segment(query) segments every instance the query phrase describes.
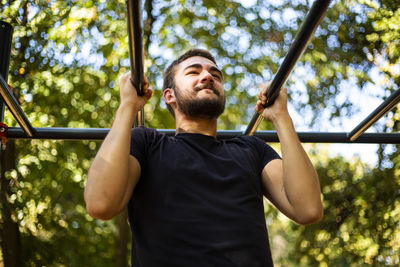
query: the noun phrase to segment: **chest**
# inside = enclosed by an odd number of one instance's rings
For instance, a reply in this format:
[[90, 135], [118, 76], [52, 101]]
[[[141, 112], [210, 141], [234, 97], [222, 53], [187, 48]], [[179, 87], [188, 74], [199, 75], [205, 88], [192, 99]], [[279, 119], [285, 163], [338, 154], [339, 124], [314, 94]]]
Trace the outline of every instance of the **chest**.
[[146, 156], [145, 164], [142, 169], [142, 176], [138, 185], [138, 189], [151, 190], [152, 194], [161, 201], [167, 201], [172, 197], [186, 199], [201, 197], [204, 199], [216, 198], [227, 199], [241, 199], [247, 196], [255, 196], [259, 199], [262, 195], [261, 184], [261, 173], [262, 169], [259, 163], [261, 160], [257, 158], [257, 154], [248, 147], [236, 144], [179, 141], [180, 142], [164, 142], [150, 148]]

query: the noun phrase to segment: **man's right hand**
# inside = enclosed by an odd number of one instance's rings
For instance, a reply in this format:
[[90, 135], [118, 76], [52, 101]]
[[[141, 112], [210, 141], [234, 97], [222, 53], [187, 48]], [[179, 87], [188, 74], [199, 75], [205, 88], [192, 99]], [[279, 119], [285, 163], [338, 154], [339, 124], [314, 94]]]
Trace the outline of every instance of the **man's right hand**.
[[131, 78], [131, 72], [128, 72], [121, 76], [119, 80], [120, 92], [120, 101], [121, 99], [120, 105], [130, 105], [137, 112], [141, 110], [147, 101], [151, 98], [152, 94], [152, 90], [150, 89], [149, 88], [149, 83], [147, 77], [144, 77], [144, 86], [143, 90], [144, 94], [143, 96], [139, 96], [138, 97], [136, 88], [132, 85]]

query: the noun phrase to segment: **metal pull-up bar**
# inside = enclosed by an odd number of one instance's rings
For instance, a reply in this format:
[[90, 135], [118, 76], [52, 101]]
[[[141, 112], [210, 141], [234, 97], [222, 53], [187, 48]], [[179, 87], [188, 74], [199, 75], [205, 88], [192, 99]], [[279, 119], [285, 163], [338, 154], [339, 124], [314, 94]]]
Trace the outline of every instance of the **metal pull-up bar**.
[[0, 73], [3, 77], [5, 81], [8, 79], [11, 50], [12, 44], [13, 28], [10, 24], [3, 21], [0, 21], [0, 41], [1, 39], [0, 46]]
[[[141, 12], [140, 7], [141, 5], [140, 0], [126, 0], [127, 10], [127, 22], [128, 26], [129, 46], [130, 53], [131, 75], [131, 79], [132, 85], [136, 88], [138, 96], [143, 96], [144, 79], [143, 56], [142, 27], [141, 29]], [[138, 114], [135, 122], [135, 126], [144, 125], [144, 112], [142, 109]]]
[[[12, 36], [12, 27], [8, 23], [0, 21], [0, 67], [0, 88], [1, 95], [5, 100], [15, 118], [22, 128], [14, 127], [8, 127], [7, 137], [11, 139], [46, 139], [69, 140], [103, 140], [110, 129], [104, 128], [58, 128], [54, 127], [44, 128], [33, 128], [7, 85]], [[400, 144], [400, 133], [361, 133], [393, 107], [400, 99], [400, 89], [387, 99], [366, 119], [350, 133], [342, 132], [297, 132], [301, 142], [324, 143], [375, 143]], [[312, 34], [315, 30], [331, 1], [318, 0], [313, 5], [294, 42], [276, 75], [268, 93], [268, 105], [272, 104], [298, 59], [304, 50]], [[127, 0], [128, 12], [128, 25], [132, 74], [132, 82], [136, 86], [139, 96], [144, 84], [143, 65], [143, 52], [140, 21], [140, 1]], [[268, 142], [279, 142], [276, 131], [255, 131], [258, 125], [254, 128], [254, 135]], [[225, 139], [242, 135], [243, 131], [217, 131], [217, 139]], [[175, 130], [157, 129], [162, 134], [175, 135]], [[0, 96], [0, 114], [2, 122], [4, 116], [3, 101]], [[352, 140], [348, 138], [356, 135]], [[249, 134], [247, 129], [245, 134]]]
[[348, 134], [348, 139], [349, 137], [350, 141], [354, 141], [372, 125], [389, 111], [398, 103], [400, 102], [400, 89], [398, 89], [398, 90], [394, 92], [366, 118], [358, 125]]
[[[61, 128], [57, 127], [35, 128], [35, 135], [32, 137], [27, 137], [23, 130], [17, 127], [9, 127], [7, 136], [11, 139], [41, 139], [64, 140], [103, 140], [106, 136], [110, 129], [108, 128]], [[296, 132], [301, 142], [308, 143], [342, 143], [387, 144], [400, 144], [400, 133], [363, 133], [358, 139], [353, 142], [351, 142], [347, 136], [348, 132]], [[278, 136], [276, 131], [258, 131], [253, 134], [267, 142], [279, 142]], [[228, 139], [242, 135], [243, 131], [227, 130], [217, 130], [217, 140]], [[175, 136], [175, 129], [157, 129], [157, 132], [171, 136]]]
[[[13, 27], [9, 24], [5, 22], [1, 21], [0, 22], [0, 40], [2, 40], [0, 43], [0, 75], [2, 75], [5, 80], [8, 80], [9, 66], [10, 58], [10, 54], [12, 43]], [[0, 96], [0, 123], [4, 122], [5, 104], [2, 98]]]
[[1, 95], [14, 117], [27, 135], [31, 138], [33, 136], [35, 131], [25, 114], [22, 110], [18, 102], [13, 95], [11, 91], [10, 91], [6, 82], [0, 74], [0, 91]]
[[[307, 45], [328, 9], [331, 0], [316, 0], [312, 6], [307, 16], [301, 26], [287, 54], [274, 77], [266, 94], [267, 98], [267, 103], [265, 107], [271, 106], [279, 95], [280, 89], [284, 84], [295, 65], [307, 46]], [[247, 135], [253, 135], [257, 129], [263, 118], [262, 116], [255, 112], [244, 134]]]
[[0, 103], [0, 109], [1, 123], [4, 119], [4, 102], [8, 107], [12, 114], [24, 131], [28, 136], [32, 137], [34, 133], [34, 129], [30, 123], [28, 119], [22, 110], [18, 102], [10, 90], [7, 84], [9, 70], [9, 66], [11, 51], [13, 29], [11, 25], [3, 21], [0, 21], [0, 82], [0, 93], [3, 100]]

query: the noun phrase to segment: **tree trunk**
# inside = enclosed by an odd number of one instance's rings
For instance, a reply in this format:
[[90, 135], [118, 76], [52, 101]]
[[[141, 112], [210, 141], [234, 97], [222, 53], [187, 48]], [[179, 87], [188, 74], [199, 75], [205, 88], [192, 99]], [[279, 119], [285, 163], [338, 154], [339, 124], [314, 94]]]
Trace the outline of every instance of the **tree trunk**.
[[130, 235], [130, 231], [129, 226], [127, 222], [128, 217], [127, 214], [127, 210], [124, 211], [124, 212], [120, 214], [117, 218], [118, 224], [118, 234], [116, 237], [116, 267], [128, 267], [128, 244]]
[[[7, 147], [5, 151], [0, 149], [1, 174], [0, 179], [1, 188], [0, 189], [0, 206], [1, 210], [0, 227], [1, 244], [3, 257], [4, 267], [15, 267], [22, 266], [21, 257], [22, 246], [20, 236], [19, 227], [14, 204], [9, 200], [12, 193], [11, 187], [14, 180], [12, 179], [6, 179], [5, 174], [8, 170], [16, 169], [16, 154], [15, 141], [9, 140], [7, 143]], [[19, 25], [25, 27], [28, 20], [27, 20], [30, 1], [26, 1], [22, 4], [24, 13]], [[18, 100], [19, 90], [14, 90], [14, 95]], [[21, 50], [25, 51], [26, 47], [21, 47]], [[7, 82], [8, 77], [4, 77]]]
[[147, 57], [149, 56], [149, 48], [151, 41], [150, 37], [152, 33], [152, 28], [154, 23], [156, 19], [153, 15], [152, 12], [153, 9], [152, 0], [146, 0], [144, 6], [145, 10], [147, 14], [147, 18], [144, 23], [143, 33], [144, 45], [144, 56]]
[[11, 180], [6, 179], [5, 172], [15, 168], [15, 145], [14, 141], [9, 141], [7, 144], [7, 148], [5, 151], [1, 151], [1, 186], [0, 193], [1, 215], [1, 224], [0, 228], [1, 242], [4, 266], [7, 267], [17, 267], [22, 266], [21, 261], [21, 245], [19, 227], [17, 221], [14, 205], [10, 202], [11, 190]]

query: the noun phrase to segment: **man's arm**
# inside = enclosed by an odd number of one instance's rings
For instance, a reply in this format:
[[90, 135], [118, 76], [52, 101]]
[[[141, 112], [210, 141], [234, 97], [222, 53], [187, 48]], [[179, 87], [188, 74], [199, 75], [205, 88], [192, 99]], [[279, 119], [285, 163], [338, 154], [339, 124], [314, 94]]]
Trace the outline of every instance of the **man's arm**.
[[273, 160], [264, 167], [262, 174], [262, 179], [266, 197], [282, 212], [297, 223], [302, 224], [308, 224], [316, 222], [322, 219], [323, 215], [323, 211], [319, 181], [317, 174], [308, 156], [304, 150], [295, 131], [292, 120], [287, 110], [287, 95], [286, 88], [282, 88], [279, 96], [271, 107], [264, 109], [261, 105], [266, 103], [266, 98], [264, 94], [260, 94], [256, 109], [266, 119], [272, 122], [277, 131], [280, 142], [282, 155], [282, 160]]
[[140, 177], [140, 166], [138, 160], [130, 155], [130, 151], [131, 129], [135, 118], [138, 112], [144, 105], [151, 96], [152, 92], [148, 87], [148, 82], [146, 81], [144, 93], [146, 95], [142, 97], [137, 96], [136, 89], [131, 85], [129, 72], [120, 78], [120, 96], [121, 100], [120, 105], [116, 113], [116, 117], [110, 130], [99, 150], [89, 170], [87, 183], [85, 189], [84, 196], [88, 213], [95, 218], [106, 220], [110, 219], [117, 215], [124, 209], [130, 198], [133, 190]]

